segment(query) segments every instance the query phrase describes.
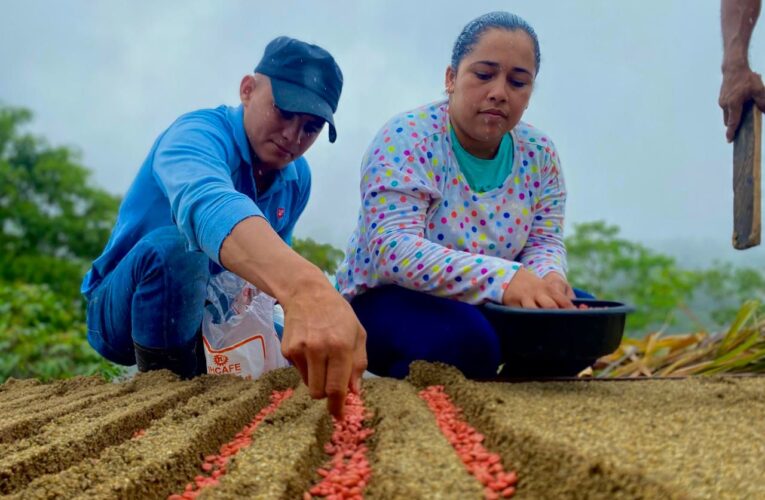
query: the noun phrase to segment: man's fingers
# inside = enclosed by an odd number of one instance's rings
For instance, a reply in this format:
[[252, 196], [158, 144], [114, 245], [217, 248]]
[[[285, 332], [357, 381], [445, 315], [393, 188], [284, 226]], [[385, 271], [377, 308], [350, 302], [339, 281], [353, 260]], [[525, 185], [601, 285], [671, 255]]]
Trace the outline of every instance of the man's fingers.
[[305, 358], [302, 354], [296, 354], [289, 359], [299, 372], [304, 383], [304, 384], [308, 385], [308, 371], [307, 364]]
[[307, 365], [307, 371], [308, 379], [307, 384], [310, 396], [315, 399], [320, 399], [326, 396], [325, 389], [327, 357], [324, 352], [318, 353], [309, 351], [306, 353]]
[[328, 358], [326, 376], [326, 382], [324, 390], [328, 399], [327, 403], [330, 414], [338, 418], [342, 418], [347, 389], [352, 372], [352, 352], [341, 350], [336, 352]]
[[757, 90], [753, 95], [753, 99], [756, 105], [761, 112], [765, 113], [765, 85], [761, 84]]
[[353, 364], [350, 383], [351, 390], [356, 394], [360, 394], [361, 388], [361, 379], [363, 374], [366, 369], [368, 364], [366, 350], [366, 333], [363, 327], [359, 326], [359, 332], [357, 336], [356, 343], [353, 354]]
[[735, 108], [732, 108], [728, 115], [728, 119], [727, 123], [728, 127], [725, 132], [725, 136], [728, 140], [728, 142], [732, 142], [736, 137], [736, 132], [738, 129], [739, 122], [741, 119], [741, 111], [734, 111]]
[[285, 327], [281, 345], [281, 351], [283, 356], [298, 370], [303, 381], [308, 386], [308, 376], [306, 359], [303, 352], [287, 347], [290, 345], [288, 339], [291, 339], [291, 335], [292, 329], [291, 325], [285, 325]]
[[727, 128], [726, 135], [728, 142], [732, 142], [734, 140], [736, 132], [738, 128], [741, 116], [742, 106], [739, 104], [736, 105], [730, 104], [727, 109], [728, 109], [728, 118], [726, 121]]

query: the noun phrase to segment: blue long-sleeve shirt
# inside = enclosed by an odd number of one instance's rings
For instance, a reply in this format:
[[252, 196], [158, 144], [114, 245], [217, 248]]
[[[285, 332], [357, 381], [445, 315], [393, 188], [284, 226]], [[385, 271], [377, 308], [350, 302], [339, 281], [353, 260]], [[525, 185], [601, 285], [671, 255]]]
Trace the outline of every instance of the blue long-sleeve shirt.
[[121, 205], [111, 236], [102, 254], [93, 263], [82, 284], [81, 291], [87, 296], [110, 273], [141, 238], [158, 227], [176, 225], [187, 242], [187, 248], [192, 251], [203, 251], [217, 264], [222, 243], [240, 221], [251, 216], [263, 216], [285, 242], [290, 243], [293, 229], [309, 198], [311, 179], [308, 163], [302, 156], [278, 172], [272, 185], [263, 193], [258, 193], [254, 180], [249, 143], [245, 133], [242, 107], [221, 106], [214, 109], [203, 109], [183, 115], [157, 138]]

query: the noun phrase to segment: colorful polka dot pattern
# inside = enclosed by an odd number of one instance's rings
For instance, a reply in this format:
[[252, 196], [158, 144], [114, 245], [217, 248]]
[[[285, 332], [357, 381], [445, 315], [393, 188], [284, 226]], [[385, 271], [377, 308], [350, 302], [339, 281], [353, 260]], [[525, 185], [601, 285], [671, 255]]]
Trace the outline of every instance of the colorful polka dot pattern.
[[504, 290], [522, 264], [542, 276], [553, 270], [565, 276], [566, 255], [562, 240], [565, 200], [565, 188], [555, 147], [543, 132], [522, 122], [512, 131], [515, 147], [512, 172], [501, 186], [483, 193], [474, 193], [461, 173], [450, 144], [448, 129], [448, 111], [446, 102], [438, 102], [393, 118], [375, 138], [362, 163], [362, 204], [357, 228], [349, 242], [344, 260], [337, 272], [338, 289], [348, 298], [376, 286], [394, 284], [475, 304], [490, 301], [500, 303]]

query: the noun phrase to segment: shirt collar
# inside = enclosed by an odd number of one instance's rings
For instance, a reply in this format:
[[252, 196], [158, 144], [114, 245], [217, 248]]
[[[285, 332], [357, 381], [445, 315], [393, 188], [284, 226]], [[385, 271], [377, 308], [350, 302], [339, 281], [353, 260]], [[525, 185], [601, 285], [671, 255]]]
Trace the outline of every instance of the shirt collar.
[[294, 162], [295, 161], [291, 162], [285, 167], [278, 172], [279, 177], [281, 177], [285, 181], [294, 181], [298, 179], [297, 170]]
[[228, 119], [233, 131], [235, 142], [240, 152], [241, 156], [246, 163], [252, 167], [252, 158], [250, 152], [250, 144], [245, 131], [243, 119], [243, 105], [240, 105], [236, 107], [228, 107], [227, 112]]

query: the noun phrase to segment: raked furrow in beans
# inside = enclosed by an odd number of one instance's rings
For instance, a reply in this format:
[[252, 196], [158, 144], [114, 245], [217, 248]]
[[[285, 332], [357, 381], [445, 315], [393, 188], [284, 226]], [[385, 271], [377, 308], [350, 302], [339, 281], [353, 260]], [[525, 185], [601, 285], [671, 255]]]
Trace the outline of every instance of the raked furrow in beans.
[[371, 476], [371, 470], [367, 455], [368, 449], [367, 440], [375, 432], [372, 428], [365, 426], [365, 421], [369, 420], [371, 416], [367, 411], [360, 396], [350, 393], [346, 398], [343, 419], [333, 418], [333, 432], [329, 442], [324, 445], [324, 450], [331, 458], [316, 471], [320, 477], [320, 481], [303, 494], [304, 500], [309, 500], [315, 496], [331, 498], [345, 498], [351, 500], [361, 500], [363, 491]]
[[482, 485], [469, 474], [452, 448], [440, 431], [432, 414], [411, 385], [393, 379], [375, 378], [364, 382], [364, 394], [366, 405], [373, 414], [372, 425], [376, 433], [372, 436], [370, 459], [372, 475], [364, 492], [365, 498], [382, 500], [391, 498], [474, 499], [482, 498]]
[[87, 458], [94, 458], [105, 448], [129, 439], [135, 431], [146, 426], [153, 420], [162, 416], [165, 412], [179, 403], [188, 399], [199, 391], [199, 381], [180, 382], [170, 387], [157, 387], [143, 391], [137, 391], [111, 400], [82, 412], [78, 412], [56, 422], [60, 428], [66, 428], [66, 433], [55, 433], [51, 429], [31, 438], [12, 443], [11, 447], [18, 445], [20, 451], [8, 453], [0, 459], [0, 493], [5, 494], [11, 493], [43, 474], [61, 471]]
[[315, 401], [310, 398], [306, 387], [301, 385], [290, 398], [283, 402], [276, 411], [264, 419], [251, 435], [251, 443], [228, 462], [226, 474], [220, 478], [220, 485], [203, 489], [198, 499], [239, 499], [244, 498], [275, 499], [298, 498], [309, 485], [311, 473], [321, 460], [323, 444], [327, 441], [331, 433], [331, 421], [324, 401]]

